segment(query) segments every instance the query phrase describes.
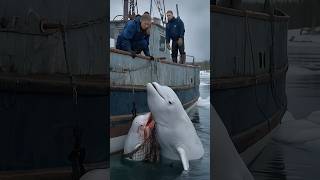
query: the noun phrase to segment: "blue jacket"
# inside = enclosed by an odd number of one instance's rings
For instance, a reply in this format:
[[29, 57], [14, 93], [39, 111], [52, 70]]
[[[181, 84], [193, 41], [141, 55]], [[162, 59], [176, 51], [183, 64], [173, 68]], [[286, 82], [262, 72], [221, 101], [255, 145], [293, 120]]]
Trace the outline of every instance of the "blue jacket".
[[133, 20], [128, 21], [124, 28], [124, 29], [118, 36], [116, 48], [119, 49], [126, 51], [143, 51], [146, 56], [150, 56], [149, 49], [149, 35], [145, 34], [141, 29], [140, 22], [140, 18], [136, 18]]
[[174, 40], [172, 41], [176, 40], [181, 37], [182, 39], [184, 36], [185, 30], [183, 21], [178, 17], [176, 18], [172, 18], [166, 25], [166, 41], [169, 42], [170, 42], [170, 39]]

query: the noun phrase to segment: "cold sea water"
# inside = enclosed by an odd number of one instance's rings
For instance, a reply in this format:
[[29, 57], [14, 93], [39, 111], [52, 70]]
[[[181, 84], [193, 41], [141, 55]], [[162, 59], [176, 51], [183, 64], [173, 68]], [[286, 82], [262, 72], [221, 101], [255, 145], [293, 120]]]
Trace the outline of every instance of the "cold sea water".
[[288, 32], [289, 36], [288, 39], [294, 39], [288, 42], [288, 48], [289, 68], [287, 74], [286, 90], [288, 102], [288, 109], [279, 127], [273, 135], [271, 140], [253, 163], [248, 167], [256, 180], [316, 180], [320, 179], [320, 173], [319, 169], [320, 165], [320, 35], [299, 35], [299, 30], [293, 30]]

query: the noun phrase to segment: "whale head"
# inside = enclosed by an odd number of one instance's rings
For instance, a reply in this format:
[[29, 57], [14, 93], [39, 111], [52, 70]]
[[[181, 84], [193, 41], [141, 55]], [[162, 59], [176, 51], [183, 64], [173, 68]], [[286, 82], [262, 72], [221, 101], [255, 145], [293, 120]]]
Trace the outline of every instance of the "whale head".
[[167, 117], [175, 117], [175, 116], [183, 114], [185, 116], [187, 116], [181, 103], [178, 97], [172, 89], [167, 86], [162, 86], [155, 82], [152, 82], [147, 84], [147, 94], [148, 106], [154, 117], [157, 117], [156, 122], [163, 125], [169, 123], [166, 121], [171, 121], [173, 120]]
[[[154, 127], [155, 123], [152, 118], [152, 117], [151, 113], [147, 113], [143, 115], [136, 116], [132, 123], [131, 127], [126, 138], [124, 146], [124, 154], [127, 154], [134, 151], [141, 145], [145, 142], [148, 137], [150, 137], [152, 131]], [[136, 160], [138, 159], [134, 159], [132, 160]], [[144, 159], [139, 159], [142, 160]]]
[[178, 97], [175, 93], [170, 87], [166, 86], [162, 86], [155, 82], [147, 83], [147, 99], [149, 108], [156, 123], [156, 136], [158, 141], [161, 148], [160, 152], [162, 156], [168, 159], [175, 160], [181, 160], [185, 171], [189, 169], [189, 160], [194, 160], [199, 159], [204, 155], [204, 150], [201, 142], [191, 121]]

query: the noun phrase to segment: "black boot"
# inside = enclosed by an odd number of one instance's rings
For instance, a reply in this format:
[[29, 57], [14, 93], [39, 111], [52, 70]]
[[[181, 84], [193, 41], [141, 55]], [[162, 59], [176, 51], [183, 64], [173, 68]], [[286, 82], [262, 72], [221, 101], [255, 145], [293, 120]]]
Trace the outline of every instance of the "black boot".
[[180, 59], [179, 63], [181, 64], [185, 64], [186, 58], [186, 54], [182, 54], [180, 57]]
[[177, 63], [177, 58], [172, 58], [172, 61], [175, 63]]

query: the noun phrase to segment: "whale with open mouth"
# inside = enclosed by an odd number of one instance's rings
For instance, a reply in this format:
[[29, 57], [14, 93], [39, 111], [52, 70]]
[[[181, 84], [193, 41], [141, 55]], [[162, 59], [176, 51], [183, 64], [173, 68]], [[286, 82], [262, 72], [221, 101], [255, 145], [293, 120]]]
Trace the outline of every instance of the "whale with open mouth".
[[149, 108], [156, 123], [156, 138], [159, 143], [161, 149], [160, 153], [162, 157], [172, 160], [181, 160], [184, 170], [189, 170], [189, 160], [193, 160], [200, 159], [204, 155], [204, 151], [203, 146], [189, 117], [183, 107], [178, 97], [172, 89], [166, 86], [162, 86], [155, 82], [147, 84], [147, 99]]

